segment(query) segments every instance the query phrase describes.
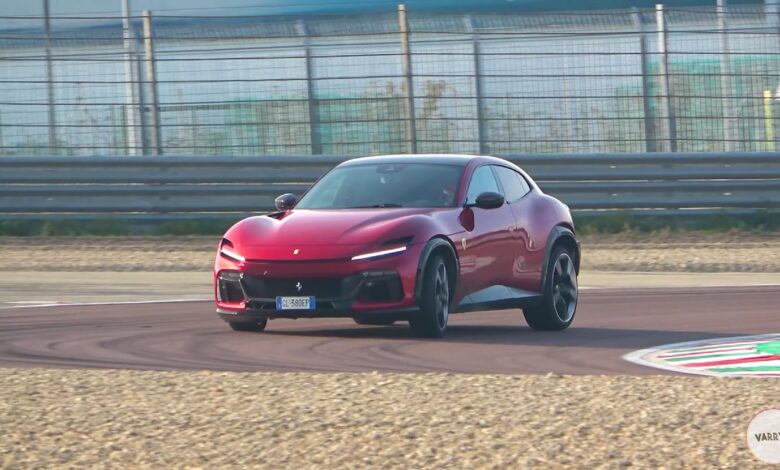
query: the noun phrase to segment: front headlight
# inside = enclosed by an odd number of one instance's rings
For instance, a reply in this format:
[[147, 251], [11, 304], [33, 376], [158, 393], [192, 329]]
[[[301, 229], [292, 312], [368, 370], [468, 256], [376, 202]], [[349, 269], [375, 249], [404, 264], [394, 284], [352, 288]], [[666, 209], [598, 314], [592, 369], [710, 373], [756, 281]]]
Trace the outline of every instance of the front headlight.
[[219, 252], [221, 255], [233, 260], [243, 262], [247, 259], [234, 251], [233, 245], [228, 239], [223, 239], [222, 243], [220, 247]]
[[232, 259], [237, 261], [244, 262], [246, 258], [224, 247], [220, 249], [220, 253], [224, 256]]
[[354, 261], [369, 259], [395, 254], [403, 252], [407, 250], [407, 246], [401, 246], [399, 247], [392, 248], [379, 251], [371, 252], [358, 255], [352, 257], [351, 260]]

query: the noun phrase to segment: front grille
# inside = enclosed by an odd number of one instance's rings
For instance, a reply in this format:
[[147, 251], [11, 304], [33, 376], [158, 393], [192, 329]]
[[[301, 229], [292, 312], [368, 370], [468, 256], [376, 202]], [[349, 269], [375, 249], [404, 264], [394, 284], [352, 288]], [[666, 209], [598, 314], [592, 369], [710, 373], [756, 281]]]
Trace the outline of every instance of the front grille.
[[273, 298], [277, 296], [314, 296], [320, 298], [338, 298], [342, 297], [342, 278], [328, 278], [280, 279], [265, 279], [252, 276], [244, 276], [243, 280], [243, 284], [248, 296], [255, 298]]

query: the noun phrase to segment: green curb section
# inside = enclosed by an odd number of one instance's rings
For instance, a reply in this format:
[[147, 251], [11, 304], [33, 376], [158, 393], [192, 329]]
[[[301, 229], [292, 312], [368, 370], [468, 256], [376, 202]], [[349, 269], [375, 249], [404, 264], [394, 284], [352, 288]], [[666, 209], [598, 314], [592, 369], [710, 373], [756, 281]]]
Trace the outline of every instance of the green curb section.
[[770, 342], [762, 343], [756, 345], [756, 351], [762, 353], [775, 355], [780, 356], [780, 341], [774, 341]]

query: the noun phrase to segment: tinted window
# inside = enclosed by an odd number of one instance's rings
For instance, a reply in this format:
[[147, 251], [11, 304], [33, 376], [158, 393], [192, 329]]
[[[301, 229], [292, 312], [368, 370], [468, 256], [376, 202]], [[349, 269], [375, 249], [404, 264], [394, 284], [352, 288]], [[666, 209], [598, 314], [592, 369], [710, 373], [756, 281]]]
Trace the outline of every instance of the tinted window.
[[518, 200], [524, 196], [530, 189], [524, 178], [517, 172], [508, 168], [499, 166], [494, 166], [495, 169], [503, 188], [506, 201], [511, 203]]
[[415, 207], [419, 208], [440, 207], [453, 207], [455, 203], [455, 195], [463, 169], [459, 166], [435, 164], [402, 163], [404, 164], [365, 164], [340, 167], [331, 171], [315, 184], [295, 207], [305, 209], [333, 209], [383, 207]]
[[494, 177], [493, 173], [489, 166], [483, 166], [476, 169], [472, 175], [467, 194], [467, 203], [473, 204], [479, 195], [485, 192], [499, 192], [499, 189]]

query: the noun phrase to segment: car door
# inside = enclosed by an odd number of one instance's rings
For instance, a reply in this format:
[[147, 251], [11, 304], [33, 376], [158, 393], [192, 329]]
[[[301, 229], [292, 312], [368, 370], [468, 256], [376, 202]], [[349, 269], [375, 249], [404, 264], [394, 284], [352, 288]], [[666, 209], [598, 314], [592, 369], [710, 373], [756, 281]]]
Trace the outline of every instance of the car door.
[[[466, 293], [471, 294], [499, 285], [505, 285], [507, 278], [511, 276], [512, 259], [505, 255], [513, 246], [512, 229], [514, 225], [514, 218], [510, 208], [505, 204], [498, 208], [492, 209], [483, 209], [475, 207], [465, 207], [461, 215], [461, 219], [466, 230], [458, 248], [461, 264], [461, 281]], [[491, 165], [483, 165], [475, 169], [472, 173], [466, 194], [466, 204], [474, 203], [478, 195], [487, 192], [501, 192]], [[479, 301], [491, 300], [483, 296], [479, 296]]]
[[526, 196], [530, 193], [530, 186], [521, 174], [510, 168], [495, 164], [494, 169], [507, 204], [511, 211], [515, 222], [512, 234], [512, 245], [506, 253], [512, 258], [511, 276], [507, 283], [509, 286], [528, 291], [532, 291], [538, 286], [538, 263], [536, 259], [533, 243], [530, 236], [531, 198]]

